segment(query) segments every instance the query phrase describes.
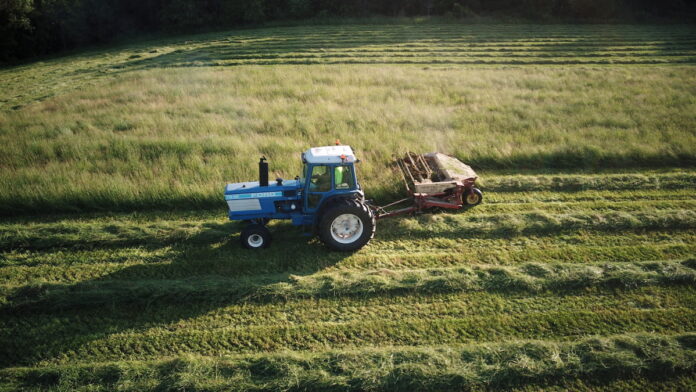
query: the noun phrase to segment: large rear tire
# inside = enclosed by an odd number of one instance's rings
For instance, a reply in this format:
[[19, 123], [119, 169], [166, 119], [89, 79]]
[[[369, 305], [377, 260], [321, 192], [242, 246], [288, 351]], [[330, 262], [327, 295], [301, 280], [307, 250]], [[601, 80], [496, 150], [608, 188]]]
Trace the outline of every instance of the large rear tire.
[[327, 208], [321, 217], [318, 229], [321, 241], [334, 250], [343, 251], [354, 251], [359, 249], [366, 245], [373, 238], [376, 228], [376, 218], [373, 212], [364, 202], [353, 199], [342, 199]]

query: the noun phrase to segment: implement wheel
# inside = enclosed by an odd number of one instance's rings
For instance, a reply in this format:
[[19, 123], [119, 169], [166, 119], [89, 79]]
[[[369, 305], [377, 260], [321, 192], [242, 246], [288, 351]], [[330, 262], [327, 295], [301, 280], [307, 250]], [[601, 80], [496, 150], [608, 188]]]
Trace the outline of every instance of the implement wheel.
[[482, 200], [483, 196], [482, 192], [477, 188], [472, 188], [472, 189], [464, 194], [463, 197], [464, 204], [471, 206], [474, 206], [480, 204]]
[[376, 227], [376, 219], [374, 213], [364, 202], [351, 199], [343, 199], [328, 208], [321, 217], [319, 225], [319, 238], [329, 247], [335, 250], [342, 251], [354, 251], [360, 249], [365, 245], [373, 238]]
[[242, 246], [248, 249], [258, 249], [267, 248], [270, 244], [272, 239], [270, 231], [264, 226], [260, 224], [250, 224], [243, 229], [240, 236], [240, 239]]

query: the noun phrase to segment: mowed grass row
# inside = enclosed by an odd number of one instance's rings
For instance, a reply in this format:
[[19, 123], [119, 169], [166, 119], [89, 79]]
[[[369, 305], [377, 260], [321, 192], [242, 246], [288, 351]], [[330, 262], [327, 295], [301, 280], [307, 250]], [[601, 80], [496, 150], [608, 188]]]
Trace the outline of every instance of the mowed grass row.
[[[38, 369], [20, 368], [2, 370], [4, 388], [43, 389], [71, 389], [88, 386], [91, 390], [221, 390], [334, 390], [338, 391], [387, 390], [391, 391], [476, 389], [556, 384], [581, 386], [585, 389], [602, 390], [602, 385], [647, 388], [655, 382], [638, 376], [656, 374], [673, 378], [656, 384], [662, 388], [694, 385], [690, 375], [696, 365], [693, 334], [665, 335], [630, 334], [580, 340], [575, 342], [521, 341], [507, 343], [454, 346], [393, 347], [385, 349], [368, 349], [314, 353], [290, 353], [250, 355], [214, 359], [196, 356], [148, 362], [129, 362], [89, 363], [46, 367]], [[613, 381], [621, 377], [632, 377], [633, 381]], [[571, 381], [579, 378], [598, 380], [594, 382]], [[588, 384], [598, 384], [599, 388], [588, 388]]]
[[[202, 373], [189, 371], [189, 367], [176, 365], [187, 364], [186, 360], [161, 361], [146, 363], [108, 363], [91, 366], [70, 366], [5, 372], [8, 378], [3, 387], [13, 391], [19, 388], [26, 390], [55, 390], [78, 389], [84, 386], [95, 391], [108, 391], [116, 389], [126, 391], [162, 390], [182, 388], [216, 390], [235, 390], [237, 379], [233, 386], [217, 377], [218, 381], [214, 383], [202, 382]], [[594, 378], [583, 379], [557, 378], [528, 385], [506, 388], [511, 392], [527, 392], [531, 390], [542, 392], [556, 392], [560, 390], [569, 390], [581, 392], [599, 392], [623, 390], [635, 392], [652, 392], [656, 390], [675, 392], [687, 391], [696, 388], [696, 377], [687, 372], [673, 372], [663, 377], [643, 376], [638, 371], [631, 378], [606, 380]], [[467, 383], [463, 388], [474, 391], [499, 391], [499, 387], [471, 385]], [[321, 390], [351, 390], [351, 388], [323, 384]], [[435, 388], [436, 386], [426, 382], [417, 382], [419, 387]], [[248, 384], [242, 384], [238, 390], [251, 391], [255, 390]], [[383, 390], [398, 391], [390, 383]], [[404, 382], [406, 391], [410, 391], [413, 386], [408, 382]], [[260, 388], [266, 390], [273, 388], [265, 382]], [[300, 384], [306, 390], [312, 390], [305, 384], [293, 383], [294, 386]], [[288, 390], [285, 384], [275, 388], [281, 390]], [[207, 375], [215, 377], [220, 373], [213, 371]], [[111, 378], [112, 374], [121, 374], [121, 377]], [[164, 380], [154, 375], [165, 375]], [[373, 390], [380, 390], [380, 387], [374, 386]], [[192, 361], [194, 367], [199, 361]]]
[[510, 290], [506, 288], [489, 291], [414, 291], [395, 295], [367, 293], [363, 295], [339, 295], [290, 298], [286, 301], [254, 300], [236, 302], [219, 287], [217, 293], [211, 286], [208, 295], [193, 295], [184, 307], [179, 303], [176, 295], [162, 296], [136, 301], [112, 302], [108, 307], [92, 305], [83, 308], [61, 308], [64, 312], [54, 313], [59, 308], [3, 307], [5, 336], [25, 336], [24, 339], [40, 341], [49, 339], [49, 331], [53, 329], [73, 334], [90, 329], [101, 330], [112, 328], [134, 332], [155, 329], [170, 331], [185, 329], [241, 329], [247, 326], [286, 326], [310, 323], [337, 323], [420, 317], [427, 319], [440, 317], [461, 318], [475, 316], [552, 312], [601, 311], [612, 309], [619, 311], [679, 308], [693, 307], [694, 287], [686, 285], [661, 285], [652, 283], [627, 287], [591, 287], [568, 289], [561, 295], [551, 290], [537, 293]]
[[[512, 225], [513, 222], [501, 222], [503, 215], [518, 216], [521, 224], [528, 223], [537, 216], [537, 231], [543, 231], [544, 222], [550, 219], [574, 218], [581, 220], [595, 213], [610, 215], [618, 225], [624, 219], [622, 228], [655, 226], [647, 222], [630, 222], [630, 215], [671, 216], [683, 221], [687, 221], [695, 199], [692, 194], [696, 186], [696, 175], [690, 171], [639, 174], [545, 175], [492, 175], [482, 182], [486, 202], [477, 208], [465, 210], [463, 214], [443, 215], [447, 217], [456, 217], [452, 227], [466, 220], [473, 225], [490, 226], [482, 231], [526, 230], [524, 227], [515, 228], [494, 227], [498, 225]], [[220, 229], [229, 230], [229, 224], [222, 224], [225, 215], [223, 198], [219, 194], [214, 203], [215, 209], [172, 213], [156, 211], [139, 214], [61, 216], [49, 215], [38, 220], [36, 216], [7, 220], [0, 235], [0, 248], [7, 250], [21, 248], [35, 249], [71, 246], [77, 239], [85, 246], [98, 241], [108, 243], [109, 239], [119, 246], [142, 244], [152, 242], [168, 243], [201, 234], [201, 241], [206, 242], [219, 235]], [[593, 225], [591, 221], [568, 225], [567, 229], [581, 229], [583, 225]], [[555, 222], [546, 222], [550, 229]], [[152, 239], [156, 227], [159, 233]], [[428, 231], [438, 232], [429, 226]], [[400, 227], [406, 221], [398, 221]], [[396, 225], [388, 224], [388, 228]]]
[[[444, 268], [475, 265], [518, 265], [526, 263], [560, 263], [593, 264], [605, 262], [625, 263], [658, 260], [684, 260], [696, 254], [696, 233], [654, 232], [647, 234], [611, 235], [582, 232], [557, 239], [545, 237], [515, 237], [508, 239], [484, 240], [422, 240], [376, 241], [371, 244], [371, 251], [349, 256], [330, 254], [320, 244], [301, 244], [283, 249], [306, 254], [302, 259], [290, 260], [280, 252], [268, 252], [258, 255], [247, 255], [235, 239], [215, 249], [210, 249], [204, 246], [168, 246], [151, 249], [141, 247], [117, 249], [105, 249], [74, 251], [26, 251], [5, 253], [0, 276], [0, 284], [6, 288], [47, 283], [71, 284], [94, 279], [124, 280], [143, 279], [177, 279], [215, 274], [243, 278], [260, 274], [264, 275], [284, 273], [302, 274], [321, 270], [329, 272]], [[292, 243], [296, 238], [277, 239], [276, 244]]]
[[[155, 359], [160, 356], [194, 353], [209, 355], [228, 355], [232, 353], [287, 350], [321, 350], [332, 347], [436, 344], [493, 341], [508, 341], [515, 338], [572, 339], [578, 336], [647, 331], [668, 333], [692, 331], [694, 327], [693, 305], [695, 298], [692, 275], [691, 287], [676, 285], [602, 288], [598, 285], [567, 292], [564, 296], [549, 292], [520, 295], [508, 290], [490, 293], [471, 292], [448, 294], [424, 291], [403, 297], [361, 293], [358, 297], [297, 298], [284, 302], [236, 302], [224, 293], [170, 293], [170, 298], [143, 295], [124, 302], [90, 303], [85, 294], [74, 292], [77, 297], [64, 300], [82, 303], [68, 309], [55, 301], [44, 309], [23, 307], [3, 308], [3, 332], [0, 338], [7, 349], [2, 357], [2, 365], [62, 363], [88, 360]], [[113, 289], [102, 295], [123, 296]]]
[[2, 311], [9, 313], [87, 308], [121, 304], [146, 308], [154, 301], [173, 302], [204, 297], [219, 298], [232, 302], [274, 301], [297, 298], [316, 298], [340, 296], [358, 297], [389, 294], [467, 292], [475, 291], [536, 293], [548, 291], [562, 292], [597, 287], [635, 287], [647, 285], [693, 285], [696, 278], [693, 259], [683, 261], [640, 262], [615, 264], [607, 263], [586, 265], [529, 263], [516, 267], [504, 267], [485, 265], [470, 267], [406, 270], [387, 270], [333, 273], [318, 273], [310, 275], [263, 275], [245, 279], [210, 276], [182, 279], [95, 280], [73, 284], [40, 284], [24, 286], [4, 291]]
[[[514, 25], [494, 25], [436, 24], [423, 23], [419, 24], [316, 26], [275, 28], [232, 31], [138, 42], [122, 46], [51, 59], [27, 66], [12, 67], [0, 70], [0, 76], [6, 83], [7, 91], [0, 101], [0, 107], [11, 108], [55, 95], [67, 85], [74, 87], [92, 86], [94, 81], [136, 69], [190, 66], [227, 66], [247, 63], [258, 64], [274, 64], [361, 63], [370, 62], [391, 63], [459, 63], [463, 62], [509, 64], [542, 63], [574, 64], [591, 63], [636, 63], [640, 64], [694, 62], [696, 57], [696, 33], [693, 26], [650, 26]], [[27, 89], [23, 82], [29, 78], [36, 84]]]
[[[583, 230], [593, 230], [605, 232], [638, 231], [692, 230], [696, 224], [696, 213], [689, 209], [676, 208], [647, 211], [577, 210], [573, 212], [553, 213], [538, 209], [508, 213], [468, 214], [428, 214], [418, 218], [396, 220], [394, 225], [383, 224], [381, 238], [395, 240], [411, 237], [431, 239], [498, 238], [520, 235], [552, 235], [558, 233], [571, 233]], [[198, 220], [168, 219], [154, 220], [147, 224], [129, 220], [127, 214], [116, 220], [62, 221], [58, 223], [4, 224], [0, 246], [4, 250], [37, 250], [57, 248], [67, 248], [88, 249], [98, 247], [117, 247], [143, 245], [170, 245], [184, 241], [189, 244], [206, 244], [226, 242], [229, 234], [241, 228], [239, 223], [226, 221], [219, 217], [212, 220]], [[286, 236], [283, 230], [290, 230], [293, 237], [297, 237], [298, 229], [289, 228], [285, 221], [276, 224], [282, 228], [280, 235]]]
[[[629, 261], [687, 257], [693, 252], [694, 212], [678, 210], [652, 213], [632, 213], [548, 214], [540, 212], [515, 215], [510, 214], [468, 218], [429, 216], [401, 221], [398, 226], [383, 228], [371, 251], [366, 250], [353, 255], [330, 252], [315, 239], [304, 239], [300, 231], [285, 224], [273, 226], [278, 244], [285, 247], [252, 254], [241, 249], [236, 235], [241, 228], [235, 223], [214, 223], [190, 224], [188, 228], [179, 228], [176, 221], [158, 222], [142, 229], [134, 223], [78, 225], [57, 225], [26, 230], [15, 228], [11, 231], [22, 238], [5, 237], [19, 248], [3, 255], [3, 278], [20, 282], [45, 279], [62, 281], [111, 273], [122, 276], [144, 275], [157, 277], [178, 276], [190, 273], [198, 274], [210, 271], [238, 276], [264, 272], [317, 270], [321, 268], [358, 269], [428, 266], [442, 266], [477, 263], [512, 264], [527, 261], [560, 261], [581, 263], [589, 261]], [[300, 252], [305, 256], [298, 259], [287, 259], [287, 251]], [[639, 232], [617, 239], [624, 230]], [[565, 233], [563, 237], [553, 240], [553, 232]], [[75, 255], [64, 247], [83, 250]], [[27, 252], [44, 249], [35, 255]], [[147, 261], [148, 267], [137, 267]], [[120, 247], [131, 248], [119, 252]]]
[[[297, 326], [247, 326], [243, 328], [205, 329], [183, 328], [179, 330], [152, 329], [147, 331], [119, 332], [114, 328], [104, 338], [96, 328], [84, 333], [79, 330], [76, 341], [65, 335], [59, 344], [40, 339], [44, 346], [36, 346], [37, 342], [30, 340], [28, 347], [14, 339], [5, 339], [4, 346], [12, 353], [30, 354], [38, 348], [37, 357], [28, 357], [29, 364], [44, 365], [51, 362], [35, 362], [45, 358], [64, 363], [79, 361], [149, 360], [191, 353], [208, 356], [214, 356], [275, 351], [317, 351], [332, 348], [340, 349], [373, 346], [449, 344], [508, 341], [522, 339], [574, 340], [584, 336], [607, 334], [649, 332], [668, 334], [693, 331], [696, 326], [696, 312], [688, 308], [673, 308], [665, 310], [621, 311], [608, 310], [594, 311], [527, 313], [517, 315], [469, 316], [462, 318], [440, 317], [432, 320], [402, 317], [394, 321], [381, 320], [333, 323], [310, 323]], [[2, 365], [23, 364], [20, 357], [9, 356]]]

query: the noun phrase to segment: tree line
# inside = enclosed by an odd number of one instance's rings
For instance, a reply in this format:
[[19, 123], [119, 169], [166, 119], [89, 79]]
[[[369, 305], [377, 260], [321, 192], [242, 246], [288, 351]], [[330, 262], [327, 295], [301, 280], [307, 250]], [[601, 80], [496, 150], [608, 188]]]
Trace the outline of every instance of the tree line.
[[0, 0], [0, 61], [9, 61], [76, 48], [81, 46], [104, 43], [142, 33], [181, 32], [259, 24], [272, 21], [379, 16], [442, 16], [452, 18], [500, 17], [534, 21], [582, 22], [627, 21], [632, 22], [673, 20], [692, 22], [696, 11], [696, 0]]

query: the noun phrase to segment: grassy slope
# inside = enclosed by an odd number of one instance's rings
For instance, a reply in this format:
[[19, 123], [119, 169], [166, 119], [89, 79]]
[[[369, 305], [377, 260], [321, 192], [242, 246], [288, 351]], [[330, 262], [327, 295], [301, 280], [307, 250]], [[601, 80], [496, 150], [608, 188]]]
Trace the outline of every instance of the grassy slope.
[[[107, 390], [414, 390], [418, 389], [607, 390], [690, 390], [696, 385], [696, 235], [694, 151], [694, 60], [696, 40], [691, 27], [375, 25], [251, 30], [148, 43], [78, 55], [2, 70], [4, 111], [0, 113], [0, 213], [14, 216], [0, 221], [0, 389]], [[254, 178], [254, 156], [265, 152], [278, 172], [291, 176], [297, 169], [297, 152], [312, 144], [324, 144], [336, 137], [360, 147], [364, 184], [372, 195], [386, 200], [397, 188], [383, 168], [392, 151], [406, 148], [447, 150], [469, 161], [483, 174], [484, 204], [457, 214], [430, 214], [382, 222], [371, 246], [353, 254], [333, 253], [283, 222], [273, 222], [274, 248], [247, 253], [237, 245], [240, 225], [225, 221], [218, 195], [223, 181]], [[97, 211], [39, 216], [47, 207], [55, 212]], [[177, 207], [174, 211], [138, 211], [150, 207]]]
[[[688, 167], [694, 165], [696, 102], [694, 98], [696, 43], [691, 26], [468, 26], [448, 25], [378, 25], [249, 30], [169, 40], [51, 60], [42, 63], [0, 70], [6, 109], [22, 104], [21, 109], [0, 111], [0, 214], [52, 211], [219, 208], [220, 183], [254, 178], [254, 162], [261, 153], [270, 158], [274, 174], [293, 178], [299, 171], [298, 153], [311, 145], [331, 144], [337, 137], [355, 146], [362, 159], [361, 175], [372, 196], [384, 200], [396, 192], [397, 182], [384, 167], [395, 151], [414, 150], [440, 150], [458, 156], [486, 174], [486, 169], [642, 167]], [[642, 66], [618, 67], [622, 61]], [[559, 62], [568, 66], [548, 66], [546, 62]], [[478, 66], [462, 66], [462, 58]]]

